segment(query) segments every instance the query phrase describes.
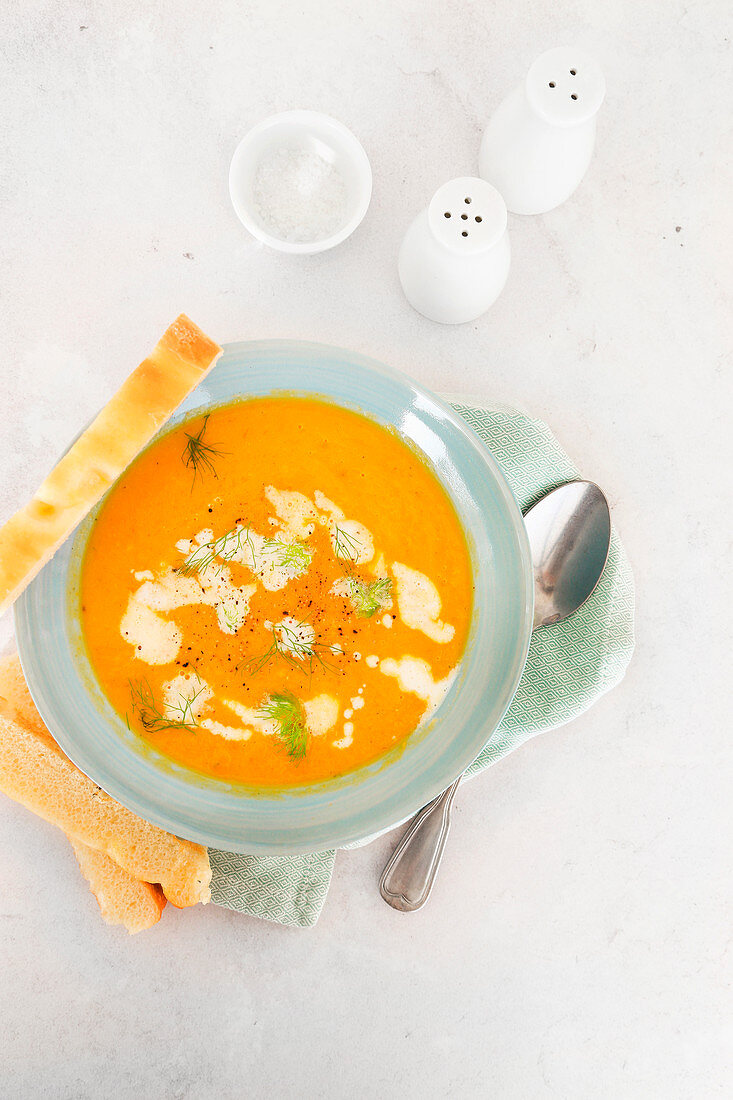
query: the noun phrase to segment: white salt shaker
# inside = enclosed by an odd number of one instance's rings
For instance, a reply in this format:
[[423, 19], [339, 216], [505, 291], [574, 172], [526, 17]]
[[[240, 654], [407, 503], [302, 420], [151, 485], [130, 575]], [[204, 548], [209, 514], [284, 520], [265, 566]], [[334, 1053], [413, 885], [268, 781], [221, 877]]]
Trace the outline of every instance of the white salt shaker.
[[593, 152], [596, 126], [595, 117], [605, 96], [605, 80], [598, 63], [586, 53], [573, 47], [558, 47], [545, 52], [533, 62], [523, 84], [508, 95], [492, 116], [482, 139], [479, 161], [479, 175], [494, 185], [503, 196], [509, 211], [518, 214], [539, 214], [557, 207], [572, 195], [586, 172]]
[[510, 248], [507, 230], [507, 210], [501, 195], [486, 181], [473, 177], [462, 177], [450, 181], [439, 188], [426, 210], [422, 211], [409, 227], [401, 245], [398, 264], [399, 276], [407, 299], [415, 309], [433, 321], [449, 324], [463, 323], [477, 318], [491, 306], [504, 288], [510, 265]]

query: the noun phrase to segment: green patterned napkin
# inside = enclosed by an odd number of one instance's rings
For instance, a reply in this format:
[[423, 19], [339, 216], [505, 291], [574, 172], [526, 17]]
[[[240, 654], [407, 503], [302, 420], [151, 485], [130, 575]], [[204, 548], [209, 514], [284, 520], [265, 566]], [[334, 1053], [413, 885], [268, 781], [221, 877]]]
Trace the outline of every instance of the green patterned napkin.
[[[503, 721], [466, 775], [474, 776], [534, 736], [572, 720], [621, 680], [634, 650], [634, 592], [632, 572], [620, 541], [614, 530], [607, 565], [598, 588], [584, 607], [565, 622], [533, 634], [524, 675]], [[329, 887], [336, 852], [332, 851], [289, 857], [256, 857], [211, 850], [213, 902], [241, 912], [293, 926], [311, 926], [317, 921]], [[523, 512], [549, 490], [580, 475], [545, 424], [506, 407], [483, 407], [455, 398], [450, 403], [485, 443], [502, 469]]]

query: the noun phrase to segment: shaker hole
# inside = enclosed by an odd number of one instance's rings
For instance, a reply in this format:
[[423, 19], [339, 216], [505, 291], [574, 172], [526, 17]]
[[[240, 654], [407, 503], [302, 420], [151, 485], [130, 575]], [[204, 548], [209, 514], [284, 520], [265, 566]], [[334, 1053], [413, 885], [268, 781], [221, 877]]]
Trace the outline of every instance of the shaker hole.
[[461, 214], [461, 219], [463, 220], [467, 220], [468, 216], [468, 215], [464, 213], [465, 214]]
[[550, 88], [555, 88], [555, 86], [556, 86], [554, 82], [550, 82], [549, 85]]
[[571, 99], [573, 100], [577, 100], [578, 98], [578, 97], [575, 93], [571, 94]]
[[464, 201], [466, 204], [470, 204], [472, 200], [471, 199], [470, 197], [466, 197], [464, 200]]
[[464, 237], [467, 237], [468, 235], [467, 231], [464, 230], [461, 235]]
[[446, 218], [450, 218], [451, 217], [451, 213], [447, 211], [444, 214], [445, 219]]
[[476, 215], [475, 220], [477, 223], [481, 223], [482, 222], [482, 218], [481, 216], [477, 216]]
[[574, 76], [576, 75], [576, 71], [575, 69], [571, 69], [570, 71], [570, 75]]

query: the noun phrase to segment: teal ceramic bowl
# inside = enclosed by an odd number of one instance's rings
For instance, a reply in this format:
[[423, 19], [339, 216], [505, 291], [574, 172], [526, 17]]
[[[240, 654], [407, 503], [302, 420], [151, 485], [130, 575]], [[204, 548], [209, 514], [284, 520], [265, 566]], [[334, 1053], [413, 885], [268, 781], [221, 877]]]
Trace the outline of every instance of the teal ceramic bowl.
[[264, 790], [202, 777], [156, 752], [129, 729], [108, 703], [86, 655], [80, 622], [79, 590], [82, 559], [97, 510], [84, 521], [16, 603], [16, 630], [22, 664], [37, 708], [64, 751], [89, 777], [130, 809], [176, 834], [216, 848], [255, 854], [287, 854], [335, 848], [361, 839], [403, 820], [445, 788], [472, 762], [495, 731], [515, 691], [524, 666], [531, 633], [533, 589], [529, 549], [521, 514], [499, 469], [480, 440], [448, 406], [402, 374], [349, 351], [311, 343], [266, 341], [229, 344], [212, 373], [183, 404], [171, 424], [211, 404], [276, 393], [317, 395], [391, 426], [424, 455], [451, 497], [466, 533], [474, 570], [475, 596], [469, 640], [457, 677], [440, 708], [405, 744], [373, 763], [332, 781], [279, 790]]

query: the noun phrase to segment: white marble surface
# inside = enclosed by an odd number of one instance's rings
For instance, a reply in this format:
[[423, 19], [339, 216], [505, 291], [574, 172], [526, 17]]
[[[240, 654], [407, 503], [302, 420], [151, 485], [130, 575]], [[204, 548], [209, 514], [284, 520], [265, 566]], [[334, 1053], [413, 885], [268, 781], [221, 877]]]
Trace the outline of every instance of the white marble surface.
[[[399, 366], [430, 386], [521, 405], [548, 420], [585, 472], [606, 488], [638, 578], [638, 650], [626, 681], [581, 720], [528, 745], [461, 792], [446, 862], [430, 905], [418, 915], [398, 915], [380, 901], [375, 882], [396, 837], [338, 857], [333, 889], [318, 927], [305, 933], [268, 925], [215, 908], [167, 913], [154, 931], [134, 938], [102, 924], [63, 837], [8, 800], [0, 799], [0, 1011], [0, 1094], [4, 1097], [296, 1097], [704, 1098], [733, 1091], [726, 998], [729, 960], [730, 708], [724, 665], [731, 593], [723, 522], [730, 465], [731, 251], [730, 7], [728, 1], [559, 0], [557, 4], [337, 0], [161, 1], [25, 0], [1, 7], [0, 224], [4, 428], [0, 436], [0, 521], [27, 497], [52, 460], [182, 309], [218, 338], [303, 337], [350, 346]], [[538, 52], [574, 40], [598, 55], [609, 81], [595, 159], [579, 193], [562, 208], [541, 218], [510, 219], [514, 263], [505, 292], [489, 315], [465, 328], [438, 328], [411, 311], [401, 296], [394, 257], [407, 222], [446, 177], [475, 172], [480, 132], [489, 112]], [[374, 204], [358, 234], [332, 253], [301, 259], [267, 252], [241, 230], [228, 203], [226, 179], [230, 153], [247, 127], [272, 111], [297, 105], [331, 111], [356, 131], [372, 158]]]

